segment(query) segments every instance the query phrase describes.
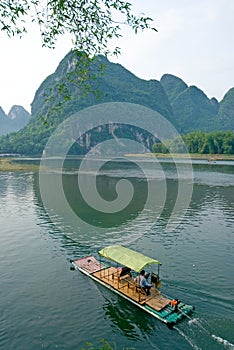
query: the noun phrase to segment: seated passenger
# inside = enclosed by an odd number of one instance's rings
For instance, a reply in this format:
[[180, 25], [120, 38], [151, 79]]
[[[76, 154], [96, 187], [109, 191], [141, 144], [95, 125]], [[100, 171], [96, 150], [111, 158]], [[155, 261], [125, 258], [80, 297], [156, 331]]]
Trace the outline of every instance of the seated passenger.
[[151, 277], [151, 281], [152, 285], [154, 285], [156, 288], [159, 283], [159, 278], [158, 274], [152, 273]]
[[137, 276], [134, 280], [136, 284], [140, 285], [141, 283], [141, 275], [137, 275]]
[[153, 285], [148, 283], [146, 278], [145, 276], [145, 272], [143, 269], [140, 273], [140, 275], [136, 277], [135, 281], [137, 281], [135, 282], [141, 285], [141, 286], [145, 291], [147, 295], [150, 295], [150, 289], [152, 286]]
[[150, 275], [149, 271], [148, 273], [147, 271], [144, 276], [145, 276], [145, 277], [148, 282], [148, 279]]
[[181, 302], [177, 299], [174, 299], [170, 301], [170, 305], [176, 310], [174, 311], [178, 311], [178, 304]]
[[129, 275], [131, 278], [131, 269], [127, 267], [123, 267], [121, 270], [120, 275], [118, 276], [122, 277], [126, 275]]

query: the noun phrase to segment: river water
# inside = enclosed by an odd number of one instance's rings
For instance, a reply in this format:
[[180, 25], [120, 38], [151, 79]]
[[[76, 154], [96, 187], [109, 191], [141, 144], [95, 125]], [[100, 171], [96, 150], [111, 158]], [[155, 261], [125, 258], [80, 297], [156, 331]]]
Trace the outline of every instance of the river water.
[[[178, 184], [174, 177], [175, 170], [169, 162], [164, 161], [163, 167], [167, 180], [167, 192], [163, 210], [149, 230], [144, 230], [144, 225], [152, 213], [149, 209], [137, 222], [137, 216], [142, 208], [141, 202], [145, 200], [146, 183], [142, 177], [142, 173], [127, 162], [119, 168], [117, 164], [111, 164], [100, 173], [97, 180], [99, 191], [109, 201], [113, 200], [111, 189], [121, 179], [130, 177], [136, 192], [136, 200], [118, 215], [101, 216], [85, 207], [77, 190], [76, 173], [71, 167], [63, 175], [63, 183], [68, 201], [74, 212], [93, 225], [93, 231], [75, 226], [61, 210], [49, 216], [44, 208], [39, 188], [39, 174], [35, 172], [0, 172], [0, 221], [1, 225], [0, 246], [0, 348], [6, 350], [64, 349], [72, 350], [85, 348], [86, 341], [98, 346], [102, 337], [119, 350], [125, 347], [137, 349], [172, 349], [176, 350], [191, 349], [234, 349], [234, 298], [233, 294], [234, 200], [234, 162], [218, 162], [209, 165], [204, 161], [194, 162], [194, 185], [192, 198], [188, 210], [179, 225], [171, 232], [165, 228], [171, 212], [175, 195], [178, 190]], [[195, 311], [191, 319], [187, 319], [171, 330], [157, 320], [75, 270], [70, 272], [70, 260], [92, 253], [96, 253], [104, 245], [121, 243], [161, 261], [162, 290], [167, 294], [180, 299], [195, 306]], [[152, 179], [160, 197], [161, 180], [159, 175]], [[56, 182], [56, 172], [48, 173], [48, 183]], [[135, 220], [134, 228], [131, 232], [128, 224], [133, 216]], [[95, 231], [95, 227], [101, 227], [102, 231]], [[58, 206], [55, 193], [55, 210]], [[93, 175], [87, 171], [85, 178]]]

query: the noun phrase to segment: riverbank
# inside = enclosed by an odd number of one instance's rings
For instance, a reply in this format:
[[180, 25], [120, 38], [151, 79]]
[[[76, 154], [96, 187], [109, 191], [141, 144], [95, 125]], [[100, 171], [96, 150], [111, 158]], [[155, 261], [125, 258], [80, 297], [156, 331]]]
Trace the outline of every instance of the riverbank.
[[[135, 157], [150, 158], [155, 157], [159, 159], [182, 159], [203, 160], [207, 160], [207, 162], [224, 161], [234, 161], [234, 155], [214, 154], [173, 154], [146, 153], [142, 154], [125, 154], [126, 157]], [[0, 158], [0, 171], [38, 171], [40, 166], [30, 161], [30, 159], [27, 163], [27, 158], [21, 158], [15, 157], [17, 158], [11, 157], [13, 158], [5, 157], [7, 158], [2, 157], [4, 158]], [[24, 160], [24, 162], [21, 161]]]
[[234, 154], [194, 154], [196, 153], [192, 154], [184, 153], [186, 154], [178, 153], [174, 154], [172, 153], [168, 154], [156, 153], [146, 153], [142, 154], [125, 154], [125, 156], [130, 157], [146, 157], [153, 158], [151, 157], [164, 158], [168, 158], [197, 159], [205, 160], [209, 161], [224, 160], [229, 161], [233, 161], [234, 159]]
[[18, 159], [12, 158], [0, 158], [0, 171], [38, 171], [39, 168], [40, 167], [34, 164], [24, 163], [20, 163], [16, 161]]

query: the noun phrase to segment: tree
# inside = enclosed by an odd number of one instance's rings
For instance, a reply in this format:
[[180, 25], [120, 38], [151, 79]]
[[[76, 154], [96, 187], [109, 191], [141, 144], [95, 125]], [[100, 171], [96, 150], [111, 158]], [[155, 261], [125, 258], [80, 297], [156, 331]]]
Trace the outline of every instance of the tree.
[[[139, 16], [134, 15], [132, 9], [132, 4], [126, 1], [118, 0], [50, 0], [46, 1], [42, 0], [2, 0], [0, 3], [0, 19], [1, 31], [4, 31], [8, 36], [21, 35], [27, 32], [30, 20], [39, 24], [42, 40], [42, 45], [47, 47], [54, 48], [58, 37], [66, 33], [71, 34], [73, 40], [74, 48], [85, 53], [89, 56], [101, 54], [107, 55], [111, 53], [107, 47], [111, 39], [122, 37], [121, 28], [124, 24], [130, 26], [136, 33], [140, 30], [148, 29], [157, 30], [150, 25], [152, 19], [143, 14]], [[120, 47], [115, 47], [113, 51], [114, 55], [120, 53]]]
[[[182, 136], [189, 153], [212, 154], [234, 154], [234, 133], [231, 131], [221, 131], [209, 132], [195, 131], [190, 133], [189, 133]], [[169, 148], [171, 152], [180, 153], [186, 152], [178, 137], [172, 140], [167, 141]], [[165, 153], [164, 150], [160, 150], [156, 143], [153, 148], [154, 152], [158, 152]]]
[[35, 22], [39, 25], [42, 41], [42, 46], [54, 48], [58, 37], [66, 33], [71, 34], [73, 45], [73, 50], [76, 55], [71, 69], [67, 74], [66, 80], [62, 83], [59, 82], [45, 93], [46, 101], [50, 101], [55, 99], [56, 91], [60, 96], [60, 100], [55, 103], [54, 108], [40, 118], [47, 124], [53, 112], [60, 113], [64, 104], [63, 102], [72, 99], [70, 91], [72, 85], [78, 89], [82, 89], [85, 95], [89, 92], [93, 93], [97, 99], [102, 92], [98, 89], [90, 91], [90, 80], [94, 80], [103, 73], [105, 67], [102, 63], [94, 74], [90, 74], [90, 68], [95, 56], [102, 54], [106, 56], [110, 54], [119, 55], [120, 49], [117, 45], [111, 53], [108, 47], [110, 40], [122, 37], [121, 28], [125, 25], [130, 26], [136, 33], [140, 30], [150, 29], [156, 31], [158, 31], [150, 25], [153, 19], [143, 14], [136, 16], [132, 10], [132, 3], [120, 0], [15, 0], [2, 0], [0, 3], [0, 21], [1, 31], [5, 32], [9, 37], [17, 35], [21, 36], [27, 32], [30, 21]]

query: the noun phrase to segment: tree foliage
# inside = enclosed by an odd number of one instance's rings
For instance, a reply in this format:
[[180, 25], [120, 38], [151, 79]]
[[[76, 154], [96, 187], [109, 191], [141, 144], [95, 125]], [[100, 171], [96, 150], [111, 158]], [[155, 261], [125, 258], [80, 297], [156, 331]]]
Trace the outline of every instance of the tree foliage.
[[182, 138], [178, 138], [178, 137], [173, 140], [167, 140], [164, 142], [159, 142], [154, 145], [153, 149], [155, 153], [168, 153], [169, 151], [173, 153], [183, 153], [190, 152], [188, 153], [211, 154], [234, 154], [234, 133], [231, 131], [222, 131], [208, 132], [196, 131], [183, 135]]
[[[74, 66], [72, 70], [72, 75], [68, 72], [65, 83], [58, 82], [53, 88], [53, 90], [57, 89], [61, 96], [61, 102], [54, 106], [55, 112], [63, 108], [64, 101], [72, 99], [69, 91], [71, 83], [84, 91], [85, 95], [90, 89], [90, 79], [96, 79], [96, 75], [90, 76], [90, 66], [94, 57], [101, 54], [107, 56], [110, 54], [118, 55], [121, 49], [117, 46], [112, 50], [109, 49], [109, 44], [112, 39], [116, 39], [122, 36], [122, 27], [126, 25], [133, 29], [136, 33], [140, 30], [151, 29], [157, 31], [151, 24], [153, 19], [143, 14], [136, 16], [133, 12], [132, 5], [129, 1], [115, 0], [2, 0], [0, 3], [0, 23], [1, 31], [5, 32], [9, 37], [17, 35], [21, 36], [27, 32], [30, 22], [35, 22], [39, 25], [42, 41], [42, 46], [55, 48], [58, 37], [66, 33], [70, 34], [73, 44], [73, 52], [77, 54]], [[47, 125], [52, 111], [49, 111], [46, 115], [42, 117], [43, 122]], [[92, 91], [96, 97], [100, 95], [101, 91], [98, 89]], [[51, 89], [46, 96], [47, 100], [53, 98]], [[100, 65], [98, 75], [102, 74], [104, 67]]]
[[[84, 348], [83, 346], [82, 350], [117, 350], [116, 344], [115, 344], [112, 346], [109, 342], [104, 339], [101, 339], [100, 343], [101, 343], [100, 347], [94, 346], [92, 343], [88, 342], [86, 344], [87, 348]], [[128, 348], [124, 347], [124, 348], [121, 349], [123, 350], [134, 350], [134, 348]]]
[[[121, 31], [122, 25], [129, 25], [136, 33], [140, 30], [148, 29], [157, 30], [151, 26], [152, 19], [144, 14], [137, 16], [132, 12], [132, 3], [120, 0], [29, 0], [2, 0], [0, 3], [0, 22], [1, 30], [11, 37], [17, 35], [21, 36], [28, 31], [30, 21], [35, 22], [39, 25], [42, 39], [42, 45], [53, 49], [59, 36], [67, 33], [71, 34], [73, 40], [74, 48], [80, 51], [85, 52], [88, 56], [100, 54], [108, 55], [110, 52], [108, 46], [111, 39], [122, 37]], [[120, 47], [115, 47], [112, 53], [117, 54], [120, 52]]]

